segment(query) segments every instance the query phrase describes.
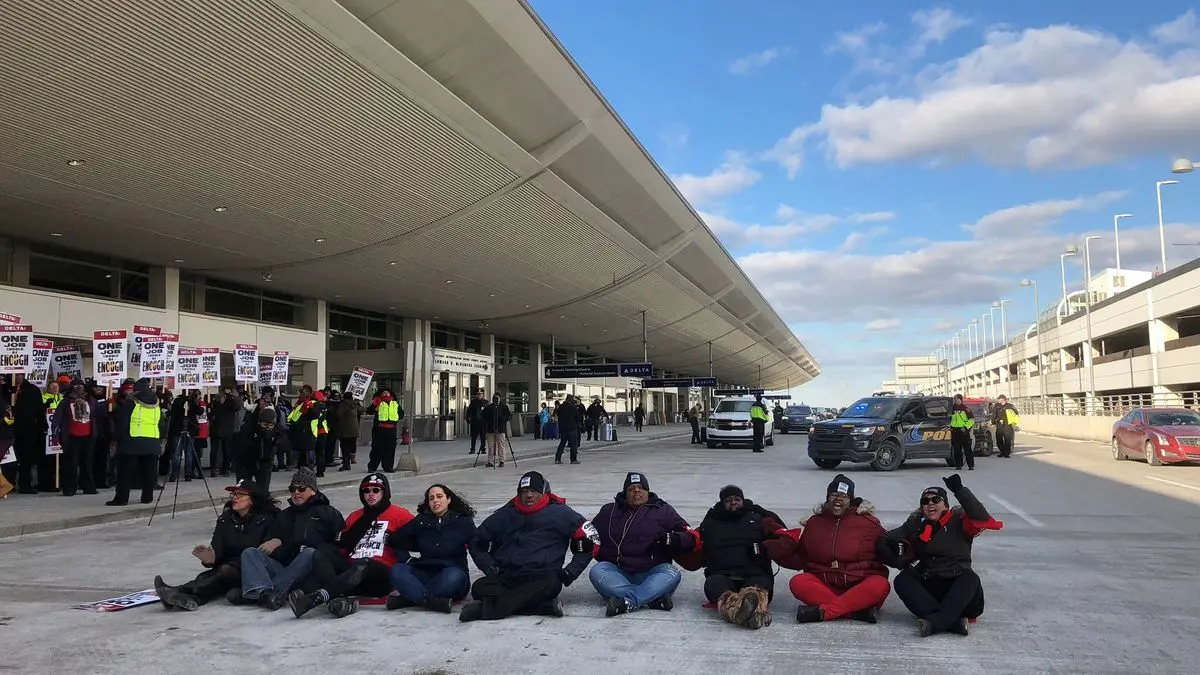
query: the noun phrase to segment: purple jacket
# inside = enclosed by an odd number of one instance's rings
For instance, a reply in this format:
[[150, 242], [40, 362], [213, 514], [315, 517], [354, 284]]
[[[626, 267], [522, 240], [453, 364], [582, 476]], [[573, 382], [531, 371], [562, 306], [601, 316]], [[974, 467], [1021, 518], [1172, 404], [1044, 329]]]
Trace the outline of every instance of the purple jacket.
[[[696, 538], [686, 521], [667, 503], [651, 492], [647, 504], [634, 510], [627, 506], [625, 493], [617, 493], [613, 503], [604, 505], [592, 522], [600, 534], [600, 550], [596, 560], [615, 564], [623, 571], [630, 573], [644, 572], [660, 564], [672, 562], [674, 556], [694, 550]], [[665, 533], [671, 533], [673, 541], [670, 549], [657, 542]]]
[[[73, 394], [67, 394], [55, 410], [51, 432], [64, 442], [67, 436], [71, 419], [71, 406], [74, 400]], [[90, 409], [90, 414], [92, 438], [96, 438], [103, 429], [99, 428], [105, 423], [107, 414], [106, 403], [85, 395], [84, 399], [88, 402]]]

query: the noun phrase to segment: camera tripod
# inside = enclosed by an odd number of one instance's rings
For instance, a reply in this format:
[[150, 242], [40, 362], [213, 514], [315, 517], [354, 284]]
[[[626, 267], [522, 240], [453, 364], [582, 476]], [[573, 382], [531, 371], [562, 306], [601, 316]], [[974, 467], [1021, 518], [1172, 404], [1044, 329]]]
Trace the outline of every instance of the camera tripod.
[[[518, 464], [517, 459], [511, 445], [511, 441], [507, 432], [504, 433], [502, 442], [499, 449], [499, 461], [503, 461], [504, 459], [505, 448], [507, 448], [508, 456], [515, 468]], [[474, 463], [472, 468], [476, 468], [478, 464], [478, 458], [481, 453], [477, 453], [475, 457]], [[492, 468], [496, 468], [495, 464]]]
[[[200, 462], [191, 435], [185, 431], [181, 433], [172, 452], [173, 456], [172, 465], [175, 476], [175, 486], [171, 511], [171, 520], [175, 517], [178, 499], [179, 486], [187, 469], [188, 461], [184, 460], [190, 460], [192, 467], [196, 469], [200, 469]], [[202, 469], [199, 472], [207, 492], [215, 515], [219, 515], [210, 487]], [[164, 489], [159, 492], [147, 524], [149, 528], [160, 504], [163, 494], [168, 490]], [[184, 457], [184, 447], [185, 443], [188, 456]]]

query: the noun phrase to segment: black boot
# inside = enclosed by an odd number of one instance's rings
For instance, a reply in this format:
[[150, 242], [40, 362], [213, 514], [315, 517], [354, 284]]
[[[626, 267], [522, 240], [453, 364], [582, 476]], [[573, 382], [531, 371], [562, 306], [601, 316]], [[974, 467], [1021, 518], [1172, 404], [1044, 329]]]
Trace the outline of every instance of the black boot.
[[852, 613], [851, 617], [853, 620], [871, 624], [876, 624], [878, 621], [878, 610], [874, 607], [869, 607], [869, 608]]
[[281, 594], [273, 590], [265, 590], [260, 593], [258, 601], [258, 605], [270, 611], [275, 611], [283, 607], [287, 602], [286, 598]]
[[648, 608], [663, 611], [671, 611], [673, 608], [673, 597], [671, 594], [667, 594], [652, 601], [648, 604]]
[[398, 594], [393, 594], [388, 596], [386, 603], [386, 610], [393, 610], [409, 608], [415, 606], [412, 602], [403, 596]]
[[968, 620], [964, 618], [961, 618], [952, 623], [947, 632], [953, 633], [958, 635], [965, 636], [969, 636], [969, 624]]
[[154, 577], [154, 588], [161, 602], [166, 609], [178, 608], [188, 611], [195, 611], [199, 606], [198, 601], [193, 597], [177, 588], [165, 584], [161, 576]]
[[328, 604], [328, 610], [331, 615], [337, 618], [343, 618], [352, 614], [358, 610], [358, 603], [355, 599], [343, 597], [339, 597], [331, 600]]
[[432, 596], [426, 596], [421, 603], [424, 608], [441, 613], [451, 613], [453, 601], [449, 598]]
[[798, 623], [809, 623], [820, 622], [824, 620], [824, 614], [819, 606], [814, 606], [802, 605], [798, 607], [796, 617]]
[[629, 605], [624, 598], [618, 597], [611, 597], [607, 600], [606, 607], [606, 616], [610, 617], [622, 614], [628, 613], [631, 609]]
[[246, 605], [255, 604], [255, 601], [247, 598], [243, 595], [240, 587], [236, 588], [233, 588], [226, 592], [225, 596], [228, 603], [232, 605]]
[[483, 606], [482, 602], [475, 601], [466, 604], [462, 607], [459, 618], [460, 622], [469, 622], [479, 620], [483, 618]]
[[317, 593], [306, 594], [301, 589], [296, 589], [288, 593], [287, 602], [295, 617], [299, 618], [318, 605], [324, 602], [323, 598]]

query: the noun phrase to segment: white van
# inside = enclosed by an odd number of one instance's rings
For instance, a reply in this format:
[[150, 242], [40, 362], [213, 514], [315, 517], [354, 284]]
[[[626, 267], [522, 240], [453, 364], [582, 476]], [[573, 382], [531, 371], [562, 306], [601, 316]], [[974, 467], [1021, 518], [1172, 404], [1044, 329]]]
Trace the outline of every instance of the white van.
[[[730, 445], [753, 446], [753, 428], [751, 424], [750, 410], [755, 401], [753, 396], [735, 396], [722, 399], [708, 418], [706, 431], [708, 448], [715, 448], [719, 445], [726, 447]], [[764, 446], [774, 446], [772, 425], [769, 420], [765, 425]]]

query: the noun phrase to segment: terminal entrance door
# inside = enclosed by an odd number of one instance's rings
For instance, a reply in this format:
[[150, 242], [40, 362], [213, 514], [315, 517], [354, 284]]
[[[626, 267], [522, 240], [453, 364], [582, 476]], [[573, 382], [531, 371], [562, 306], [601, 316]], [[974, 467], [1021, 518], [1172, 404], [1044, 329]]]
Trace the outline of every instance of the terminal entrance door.
[[444, 424], [448, 422], [452, 424], [452, 438], [467, 438], [471, 434], [466, 417], [466, 409], [478, 390], [482, 388], [488, 401], [491, 401], [491, 377], [484, 375], [471, 374], [445, 371], [435, 374], [434, 384], [435, 398], [438, 402], [438, 419]]

